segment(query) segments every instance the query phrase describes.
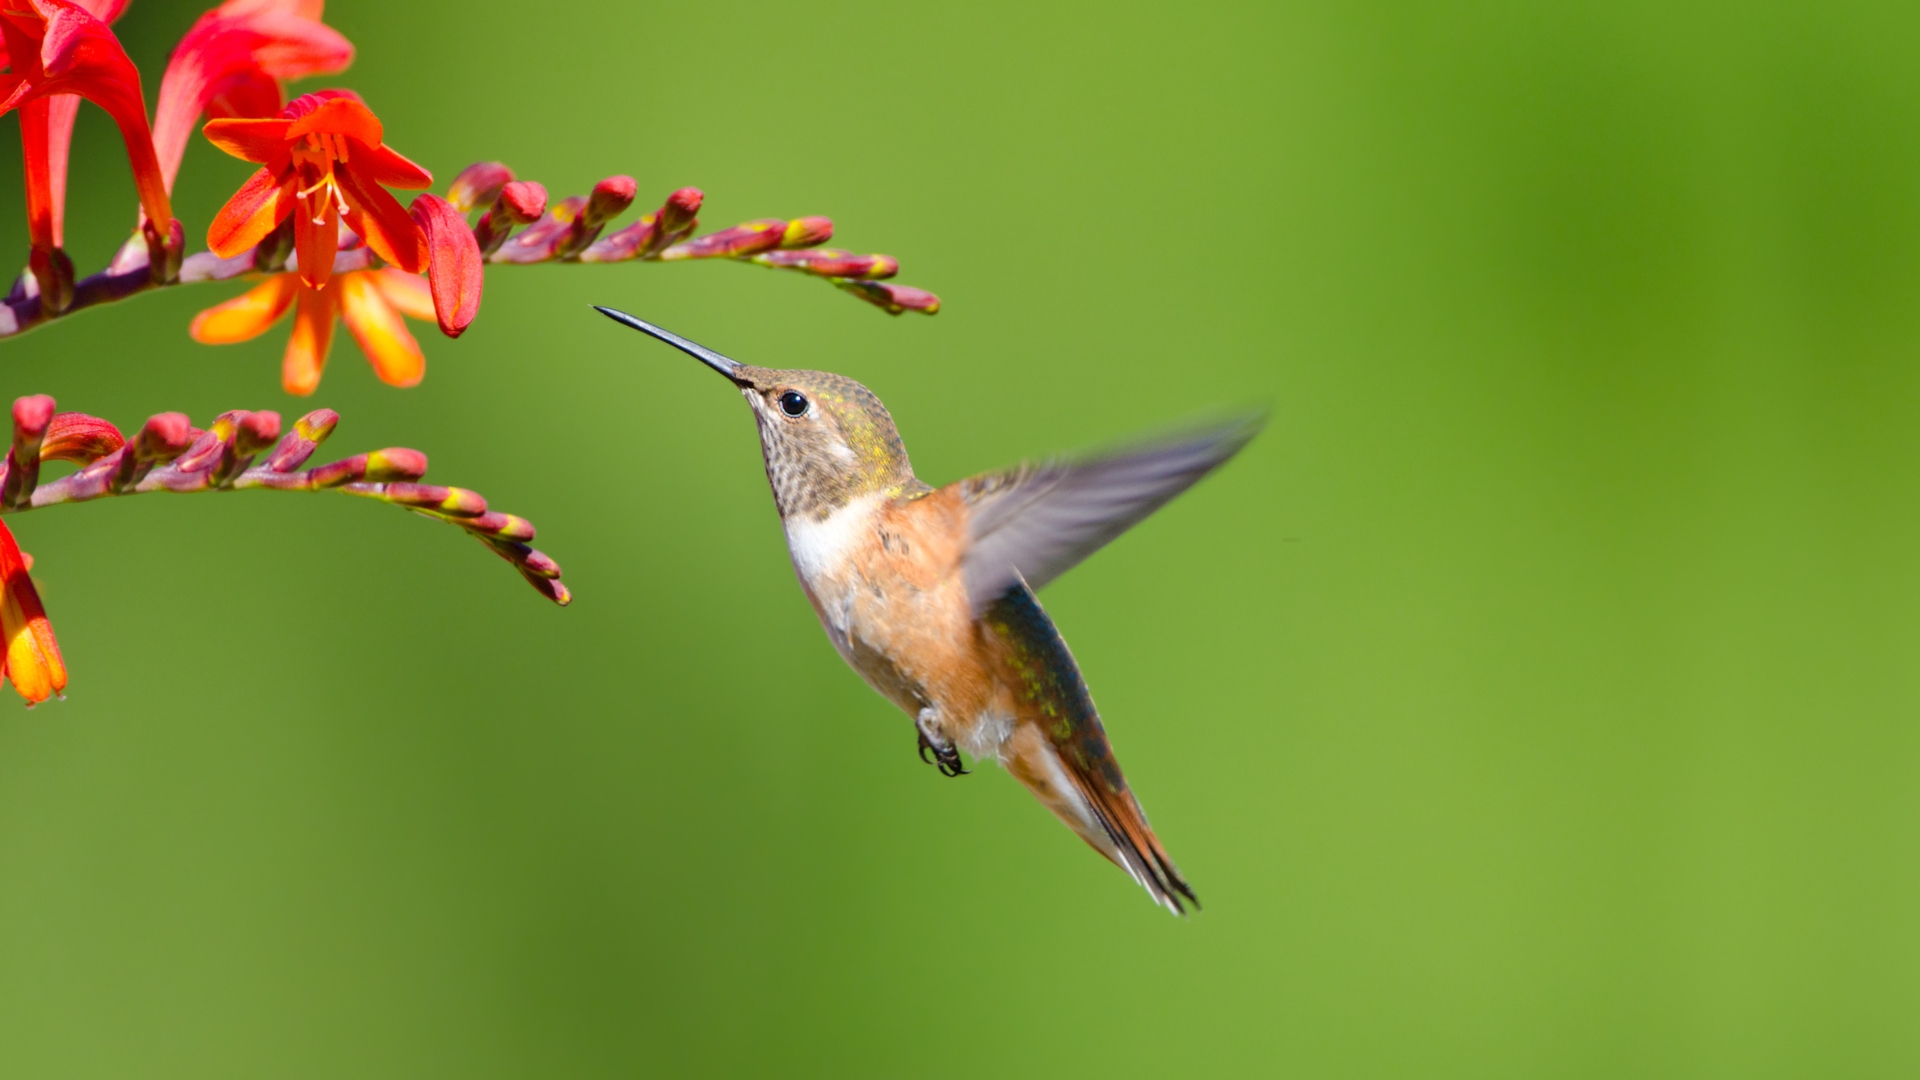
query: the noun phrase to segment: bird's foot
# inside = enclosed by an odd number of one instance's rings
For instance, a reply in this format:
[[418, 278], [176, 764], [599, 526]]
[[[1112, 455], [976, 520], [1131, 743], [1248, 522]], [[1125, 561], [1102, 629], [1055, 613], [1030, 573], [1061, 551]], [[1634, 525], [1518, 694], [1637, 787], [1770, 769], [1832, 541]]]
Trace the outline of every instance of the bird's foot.
[[[958, 750], [949, 742], [944, 741], [937, 743], [930, 739], [926, 733], [921, 732], [918, 739], [919, 752], [923, 761], [936, 765], [943, 776], [954, 777], [970, 773], [964, 768]], [[933, 753], [933, 757], [928, 756], [929, 751]]]
[[[939, 732], [937, 726], [937, 713], [930, 707], [921, 712], [916, 719], [916, 727], [919, 733], [918, 750], [923, 761], [937, 766], [941, 774], [950, 778], [967, 774], [958, 751], [952, 742]], [[931, 750], [933, 757], [927, 756]]]

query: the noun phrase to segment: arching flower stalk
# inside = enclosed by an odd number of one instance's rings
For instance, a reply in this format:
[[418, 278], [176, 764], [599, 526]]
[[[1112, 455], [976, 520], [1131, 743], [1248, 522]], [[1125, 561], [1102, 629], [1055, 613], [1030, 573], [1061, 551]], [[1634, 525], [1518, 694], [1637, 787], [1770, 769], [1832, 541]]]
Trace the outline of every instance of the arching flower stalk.
[[[53, 506], [154, 492], [185, 493], [231, 491], [334, 492], [381, 501], [460, 528], [511, 564], [538, 592], [564, 607], [571, 599], [556, 561], [531, 546], [536, 529], [523, 518], [491, 509], [476, 491], [419, 482], [427, 470], [427, 457], [416, 449], [392, 448], [364, 453], [316, 467], [302, 467], [334, 430], [340, 417], [328, 408], [309, 412], [284, 433], [278, 412], [237, 410], [223, 413], [202, 431], [179, 412], [151, 416], [130, 441], [109, 421], [79, 413], [56, 413], [52, 397], [36, 395], [18, 399], [13, 405], [13, 440], [0, 466], [0, 632], [5, 634], [8, 678], [33, 703], [64, 687], [66, 676], [52, 632], [5, 518]], [[75, 462], [81, 468], [61, 479], [40, 483], [41, 464], [57, 460]]]
[[[384, 128], [369, 106], [350, 90], [323, 90], [283, 103], [286, 81], [345, 69], [353, 45], [321, 21], [323, 0], [228, 0], [197, 20], [170, 59], [151, 132], [147, 130], [138, 74], [107, 26], [126, 0], [21, 0], [23, 11], [0, 14], [8, 49], [52, 60], [18, 65], [0, 84], [0, 110], [22, 107], [32, 240], [30, 268], [0, 304], [0, 338], [24, 332], [55, 318], [155, 288], [248, 276], [270, 278], [251, 293], [208, 310], [194, 325], [194, 338], [213, 344], [244, 340], [266, 328], [233, 317], [238, 311], [300, 311], [283, 366], [283, 388], [300, 395], [316, 389], [331, 340], [331, 314], [341, 314], [382, 379], [410, 386], [424, 374], [425, 356], [398, 317], [415, 312], [395, 299], [384, 278], [347, 277], [342, 292], [329, 295], [333, 277], [365, 271], [427, 272], [437, 326], [449, 337], [461, 334], [478, 314], [487, 266], [548, 263], [674, 262], [721, 257], [817, 277], [892, 314], [938, 311], [940, 301], [930, 292], [887, 282], [899, 269], [894, 258], [822, 248], [834, 232], [828, 218], [760, 219], [704, 236], [693, 236], [704, 195], [696, 188], [679, 188], [654, 212], [603, 236], [636, 197], [632, 177], [610, 176], [587, 194], [549, 202], [543, 185], [519, 180], [498, 162], [471, 166], [441, 196], [420, 195], [405, 209], [388, 190], [427, 187], [432, 175], [386, 146]], [[142, 227], [104, 271], [79, 280], [60, 245], [66, 152], [71, 126], [71, 94], [87, 95], [109, 109], [123, 128], [142, 198]], [[206, 134], [218, 147], [264, 166], [230, 199], [207, 232], [208, 251], [183, 260], [185, 231], [174, 222], [159, 228], [189, 132], [203, 114]], [[297, 274], [304, 289], [271, 281], [277, 274]], [[83, 41], [87, 64], [73, 61], [71, 41]]]

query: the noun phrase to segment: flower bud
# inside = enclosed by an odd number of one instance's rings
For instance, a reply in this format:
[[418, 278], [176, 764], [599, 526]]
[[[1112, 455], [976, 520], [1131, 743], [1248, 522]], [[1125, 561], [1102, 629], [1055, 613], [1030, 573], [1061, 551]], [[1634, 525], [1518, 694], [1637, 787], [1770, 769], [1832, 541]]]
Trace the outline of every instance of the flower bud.
[[504, 186], [513, 181], [514, 175], [511, 169], [499, 162], [480, 162], [469, 166], [457, 175], [447, 191], [446, 201], [463, 214], [479, 207], [490, 205]]
[[788, 224], [779, 246], [783, 248], [800, 248], [811, 247], [825, 243], [831, 239], [833, 234], [833, 225], [831, 219], [823, 216], [812, 216], [791, 220]]
[[505, 219], [515, 225], [529, 224], [539, 219], [545, 212], [549, 197], [545, 186], [537, 182], [525, 182], [517, 181], [504, 186], [495, 205], [495, 212], [504, 214]]
[[490, 510], [473, 518], [459, 522], [462, 527], [477, 534], [495, 539], [522, 542], [531, 541], [537, 533], [531, 523], [517, 516]]
[[571, 235], [573, 223], [589, 201], [583, 196], [571, 196], [548, 206], [546, 213], [529, 227], [503, 244], [490, 257], [491, 261], [520, 264], [543, 262], [555, 257], [560, 244]]
[[458, 337], [474, 319], [480, 307], [484, 282], [484, 270], [480, 246], [460, 213], [445, 200], [431, 194], [421, 194], [412, 203], [411, 214], [425, 236], [429, 253], [428, 277], [437, 321], [445, 336]]
[[940, 309], [940, 299], [934, 294], [917, 288], [856, 279], [835, 278], [834, 285], [895, 315], [907, 310], [919, 311], [931, 315]]
[[14, 428], [12, 446], [7, 456], [4, 484], [0, 484], [0, 507], [11, 510], [28, 506], [38, 481], [41, 445], [53, 418], [55, 409], [54, 399], [46, 394], [20, 397], [15, 401], [12, 412]]
[[369, 481], [416, 480], [428, 471], [428, 458], [424, 453], [408, 448], [386, 448], [363, 456], [366, 460], [364, 475]]
[[58, 460], [88, 464], [121, 448], [125, 441], [117, 427], [106, 420], [76, 412], [54, 414], [38, 451], [40, 462]]
[[234, 442], [236, 453], [244, 457], [251, 457], [275, 442], [279, 438], [282, 420], [276, 411], [267, 410], [247, 413], [238, 423]]
[[877, 279], [890, 277], [898, 272], [898, 261], [887, 255], [856, 255], [840, 249], [818, 248], [798, 251], [780, 250], [767, 252], [754, 256], [753, 261], [759, 264], [773, 267], [797, 269], [819, 276]]
[[423, 509], [437, 514], [463, 518], [472, 518], [485, 514], [487, 510], [486, 500], [476, 492], [463, 488], [405, 482], [392, 482], [383, 484], [380, 491], [368, 493], [399, 505]]
[[246, 410], [231, 410], [216, 417], [207, 430], [200, 433], [189, 448], [173, 462], [173, 467], [180, 472], [202, 472], [213, 468], [228, 451], [238, 427], [238, 421], [246, 415]]
[[779, 247], [789, 223], [782, 219], [761, 219], [673, 245], [661, 252], [660, 259], [664, 261], [718, 257], [736, 257], [755, 254]]
[[656, 235], [657, 214], [650, 213], [628, 226], [602, 237], [582, 251], [579, 257], [580, 261], [590, 263], [608, 263], [624, 261], [638, 257]]
[[331, 409], [321, 409], [306, 414], [281, 439], [278, 445], [265, 463], [265, 468], [273, 472], [290, 472], [303, 464], [326, 438], [331, 434], [338, 422], [338, 414]]
[[188, 417], [180, 412], [167, 412], [150, 417], [134, 441], [134, 457], [145, 462], [164, 462], [174, 460], [188, 448], [197, 436]]
[[638, 185], [632, 176], [617, 175], [605, 179], [596, 184], [590, 196], [587, 208], [581, 219], [590, 227], [597, 227], [624, 212], [633, 202]]

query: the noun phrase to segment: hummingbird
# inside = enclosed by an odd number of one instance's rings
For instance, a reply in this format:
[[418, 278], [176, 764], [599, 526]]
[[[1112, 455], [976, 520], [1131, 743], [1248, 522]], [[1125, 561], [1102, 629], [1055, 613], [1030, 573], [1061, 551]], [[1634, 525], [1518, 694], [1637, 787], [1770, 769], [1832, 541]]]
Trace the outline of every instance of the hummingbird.
[[1127, 872], [1157, 903], [1179, 916], [1198, 899], [1157, 838], [1121, 771], [1078, 665], [1034, 593], [1222, 464], [1256, 435], [1264, 420], [1256, 414], [1095, 457], [1027, 464], [934, 487], [916, 478], [890, 412], [868, 388], [839, 374], [743, 364], [620, 310], [595, 306], [604, 315], [692, 355], [732, 383], [747, 401], [756, 421], [767, 475], [800, 585], [838, 654], [875, 690], [913, 718], [919, 755], [948, 778], [967, 774], [961, 754], [999, 763], [1095, 851]]

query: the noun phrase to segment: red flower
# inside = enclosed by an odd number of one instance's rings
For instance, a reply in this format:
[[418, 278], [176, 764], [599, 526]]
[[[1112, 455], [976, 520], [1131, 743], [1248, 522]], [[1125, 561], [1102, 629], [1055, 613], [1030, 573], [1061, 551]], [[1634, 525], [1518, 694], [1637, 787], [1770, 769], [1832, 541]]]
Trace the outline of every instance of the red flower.
[[[81, 99], [69, 93], [36, 99], [22, 106], [23, 140], [27, 138], [26, 127], [44, 127], [44, 151], [29, 141], [24, 156], [30, 170], [43, 160], [45, 181], [27, 183], [29, 203], [44, 200], [43, 206], [29, 205], [30, 223], [43, 214], [49, 219], [53, 247], [63, 245], [64, 200], [71, 139]], [[103, 23], [113, 23], [123, 12], [129, 0], [76, 0], [77, 4]]]
[[283, 108], [283, 82], [343, 70], [353, 59], [353, 45], [337, 32], [321, 23], [324, 0], [229, 0], [201, 16], [173, 52], [158, 93], [152, 137], [169, 190], [196, 121], [203, 111], [214, 118], [271, 117]]
[[426, 268], [428, 252], [419, 228], [398, 201], [380, 185], [418, 189], [431, 185], [431, 174], [383, 144], [383, 128], [372, 112], [351, 91], [331, 90], [301, 96], [273, 119], [215, 119], [203, 129], [210, 140], [231, 155], [264, 165], [220, 211], [208, 232], [208, 245], [220, 258], [232, 258], [267, 237], [284, 220], [293, 215], [300, 276], [312, 288], [323, 289], [331, 275], [341, 218], [383, 259], [413, 274]]
[[418, 344], [406, 327], [401, 315], [423, 320], [435, 319], [434, 301], [427, 281], [415, 275], [390, 268], [344, 272], [329, 288], [313, 289], [296, 273], [280, 273], [238, 297], [200, 312], [189, 329], [194, 340], [208, 344], [238, 343], [261, 335], [292, 308], [296, 308], [293, 329], [283, 360], [283, 386], [287, 393], [304, 396], [317, 389], [330, 348], [336, 314], [344, 321], [381, 380], [401, 388], [417, 384], [424, 375], [425, 359]]
[[0, 523], [0, 637], [4, 637], [4, 659], [0, 659], [0, 672], [31, 706], [63, 690], [67, 682], [67, 673], [49, 621], [28, 573], [32, 561], [19, 550], [13, 535], [4, 523]]
[[[67, 146], [71, 135], [74, 105], [59, 100], [69, 94], [90, 100], [108, 112], [121, 130], [144, 211], [163, 231], [172, 218], [166, 185], [155, 155], [138, 72], [110, 30], [93, 12], [112, 18], [125, 6], [121, 0], [92, 0], [85, 6], [64, 0], [11, 0], [0, 12], [0, 39], [4, 41], [10, 72], [0, 76], [0, 114], [20, 108], [33, 265], [51, 307], [64, 308], [66, 298], [52, 292], [58, 270], [50, 264], [61, 242]], [[71, 288], [71, 268], [65, 265], [64, 288]]]

